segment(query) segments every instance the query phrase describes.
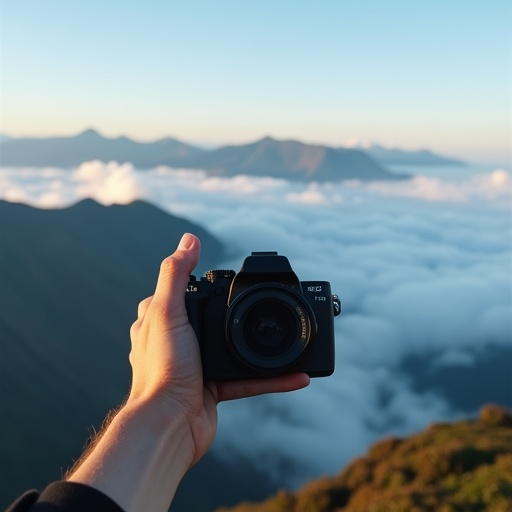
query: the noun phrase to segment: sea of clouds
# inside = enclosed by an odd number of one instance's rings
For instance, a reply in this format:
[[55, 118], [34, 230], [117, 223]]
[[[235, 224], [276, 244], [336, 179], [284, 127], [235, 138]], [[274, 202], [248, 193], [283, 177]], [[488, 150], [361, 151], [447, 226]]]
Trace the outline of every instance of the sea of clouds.
[[406, 434], [420, 429], [430, 422], [459, 416], [463, 412], [453, 409], [443, 396], [433, 391], [417, 391], [399, 365], [409, 356], [427, 356], [439, 366], [471, 366], [482, 351], [496, 347], [512, 347], [512, 175], [501, 168], [456, 179], [418, 175], [410, 180], [397, 182], [301, 184], [274, 179], [240, 176], [232, 178], [208, 177], [204, 172], [161, 167], [140, 172], [128, 164], [87, 162], [75, 169], [0, 168], [0, 198], [46, 208], [64, 207], [88, 196], [104, 204], [127, 203], [140, 198], [205, 226], [230, 249], [223, 267], [238, 270], [243, 258], [254, 250], [276, 250], [287, 256], [301, 280], [328, 280], [343, 302], [343, 315], [336, 319], [336, 373], [330, 378], [314, 379], [309, 388], [292, 394], [261, 397], [220, 405], [219, 432], [213, 449], [227, 458], [241, 453], [279, 478], [282, 484], [295, 485], [320, 473], [333, 473], [383, 435]]

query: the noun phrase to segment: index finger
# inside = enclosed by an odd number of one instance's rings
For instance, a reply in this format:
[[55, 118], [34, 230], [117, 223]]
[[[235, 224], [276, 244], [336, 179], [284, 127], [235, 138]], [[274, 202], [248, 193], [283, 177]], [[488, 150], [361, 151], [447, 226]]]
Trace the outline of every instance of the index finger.
[[[310, 382], [310, 377], [305, 373], [292, 373], [280, 376], [265, 378], [230, 381], [218, 381], [206, 383], [208, 387], [213, 394], [217, 402], [219, 402], [255, 396], [263, 394], [287, 392], [298, 390], [307, 387]], [[213, 386], [213, 391], [210, 386]]]

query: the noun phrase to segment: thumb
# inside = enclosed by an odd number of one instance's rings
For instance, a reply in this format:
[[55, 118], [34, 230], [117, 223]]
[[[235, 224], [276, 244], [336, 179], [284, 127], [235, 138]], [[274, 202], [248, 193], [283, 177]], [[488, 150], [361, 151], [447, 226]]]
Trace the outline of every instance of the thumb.
[[185, 306], [185, 292], [189, 281], [189, 277], [199, 260], [201, 246], [198, 237], [186, 232], [183, 236], [175, 252], [162, 262], [153, 300], [155, 300], [164, 306], [168, 313], [172, 311], [173, 315], [181, 315], [186, 313]]

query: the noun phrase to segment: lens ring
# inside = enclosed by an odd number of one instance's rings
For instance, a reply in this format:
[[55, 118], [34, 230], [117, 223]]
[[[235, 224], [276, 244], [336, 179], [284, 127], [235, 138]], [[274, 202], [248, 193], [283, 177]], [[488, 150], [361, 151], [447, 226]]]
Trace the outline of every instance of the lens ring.
[[303, 354], [313, 336], [314, 317], [309, 304], [294, 290], [278, 285], [263, 284], [253, 287], [242, 294], [232, 303], [227, 312], [226, 336], [231, 350], [240, 362], [261, 373], [274, 373], [285, 370], [295, 365]]

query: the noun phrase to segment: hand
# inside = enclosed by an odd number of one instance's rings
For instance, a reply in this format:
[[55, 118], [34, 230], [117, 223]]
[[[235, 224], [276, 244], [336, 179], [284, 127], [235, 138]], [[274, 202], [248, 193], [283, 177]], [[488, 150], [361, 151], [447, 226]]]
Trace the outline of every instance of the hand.
[[138, 318], [131, 328], [132, 348], [130, 359], [133, 369], [133, 381], [129, 402], [141, 399], [147, 399], [157, 404], [160, 415], [172, 417], [182, 415], [188, 423], [194, 448], [192, 464], [202, 457], [212, 442], [216, 432], [217, 420], [216, 405], [221, 401], [247, 397], [263, 394], [296, 390], [308, 385], [309, 377], [305, 374], [291, 374], [275, 378], [220, 382], [203, 382], [199, 346], [193, 330], [189, 323], [184, 300], [189, 278], [199, 259], [200, 249], [199, 239], [190, 234], [185, 234], [175, 253], [163, 261], [154, 295], [141, 302], [139, 306]]
[[131, 329], [132, 348], [130, 358], [133, 372], [132, 385], [128, 399], [105, 430], [99, 434], [93, 447], [67, 477], [69, 481], [86, 484], [100, 490], [112, 498], [127, 512], [140, 510], [167, 511], [180, 481], [188, 469], [203, 456], [214, 439], [217, 425], [217, 405], [220, 401], [271, 393], [296, 390], [309, 385], [309, 376], [299, 373], [272, 378], [224, 382], [203, 382], [199, 345], [188, 319], [185, 304], [185, 296], [190, 274], [198, 262], [200, 251], [200, 242], [194, 235], [185, 234], [174, 254], [163, 260], [154, 295], [139, 303], [138, 317]]

